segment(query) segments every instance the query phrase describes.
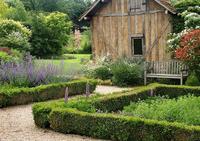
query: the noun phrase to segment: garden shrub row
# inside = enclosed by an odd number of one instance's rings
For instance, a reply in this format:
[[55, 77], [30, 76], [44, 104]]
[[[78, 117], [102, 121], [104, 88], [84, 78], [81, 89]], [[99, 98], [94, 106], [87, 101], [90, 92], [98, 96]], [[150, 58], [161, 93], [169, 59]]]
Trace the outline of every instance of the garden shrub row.
[[91, 104], [97, 109], [98, 113], [89, 112], [85, 112], [81, 110], [74, 108], [67, 107], [58, 102], [57, 104], [45, 103], [40, 103], [33, 106], [33, 110], [34, 118], [36, 125], [43, 127], [49, 127], [54, 130], [59, 132], [66, 133], [70, 133], [100, 138], [104, 139], [108, 139], [124, 141], [128, 140], [143, 141], [167, 141], [171, 140], [178, 141], [196, 141], [200, 139], [200, 126], [189, 126], [185, 124], [181, 123], [163, 121], [151, 120], [133, 117], [125, 116], [114, 113], [113, 114], [110, 112], [121, 110], [125, 106], [129, 105], [131, 101], [137, 101], [140, 99], [145, 99], [150, 96], [157, 95], [167, 95], [172, 98], [175, 98], [179, 96], [186, 95], [189, 93], [197, 95], [200, 94], [200, 88], [196, 87], [176, 86], [162, 85], [158, 84], [155, 84], [145, 87], [138, 88], [132, 91], [120, 93], [97, 97]]
[[63, 83], [52, 84], [46, 85], [42, 85], [37, 87], [29, 88], [16, 88], [5, 90], [1, 90], [0, 93], [0, 107], [4, 107], [8, 106], [19, 105], [25, 104], [33, 102], [38, 102], [47, 100], [56, 99], [64, 97], [66, 87], [69, 87], [69, 96], [77, 95], [85, 93], [86, 88], [86, 84], [89, 83], [90, 85], [90, 90], [92, 93], [95, 89], [97, 84], [97, 81], [95, 80], [74, 80], [74, 81]]
[[162, 121], [143, 119], [132, 117], [124, 116], [113, 114], [101, 114], [87, 113], [79, 111], [72, 109], [58, 109], [53, 110], [49, 116], [50, 126], [54, 131], [57, 131], [62, 133], [66, 133], [84, 135], [97, 138], [108, 139], [119, 141], [199, 141], [200, 137], [200, 126], [188, 126], [183, 124], [177, 123], [173, 123]]

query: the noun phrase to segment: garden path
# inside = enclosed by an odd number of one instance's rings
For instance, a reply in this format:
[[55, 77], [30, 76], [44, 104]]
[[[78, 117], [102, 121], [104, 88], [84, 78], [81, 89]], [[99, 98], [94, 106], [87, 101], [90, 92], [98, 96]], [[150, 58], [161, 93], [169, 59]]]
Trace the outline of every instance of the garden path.
[[[43, 129], [36, 127], [33, 120], [32, 111], [32, 103], [28, 105], [17, 106], [0, 109], [0, 141], [99, 141], [96, 139], [94, 139], [86, 137], [74, 135], [67, 135], [55, 132], [52, 131], [47, 129]], [[118, 88], [116, 87], [98, 86], [96, 90], [97, 93], [107, 94], [107, 93], [123, 91], [124, 89]]]

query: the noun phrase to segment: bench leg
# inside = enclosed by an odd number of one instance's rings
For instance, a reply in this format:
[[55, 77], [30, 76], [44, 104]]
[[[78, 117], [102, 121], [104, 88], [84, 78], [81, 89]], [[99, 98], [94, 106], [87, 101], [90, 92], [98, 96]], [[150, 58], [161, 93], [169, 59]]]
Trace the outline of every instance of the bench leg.
[[147, 83], [147, 79], [148, 78], [144, 77], [144, 84], [146, 87]]
[[181, 71], [181, 75], [180, 84], [183, 85], [183, 73]]
[[147, 74], [145, 70], [144, 75], [144, 84], [146, 87], [147, 83], [147, 75], [145, 74]]
[[183, 85], [183, 78], [181, 78], [180, 81], [180, 85]]

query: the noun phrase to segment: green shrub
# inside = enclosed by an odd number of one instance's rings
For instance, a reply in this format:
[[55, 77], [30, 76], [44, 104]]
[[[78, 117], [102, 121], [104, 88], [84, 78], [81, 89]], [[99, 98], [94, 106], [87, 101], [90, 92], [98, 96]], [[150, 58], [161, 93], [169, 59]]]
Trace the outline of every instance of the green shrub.
[[101, 67], [98, 67], [94, 70], [93, 75], [94, 78], [97, 78], [103, 80], [108, 80], [112, 78], [112, 74], [110, 69], [108, 67], [104, 66], [99, 66]]
[[140, 66], [135, 63], [129, 63], [128, 61], [124, 60], [119, 60], [115, 62], [114, 62], [111, 67], [111, 69], [113, 76], [112, 80], [114, 84], [120, 86], [137, 85], [141, 83], [143, 71], [142, 72], [141, 66]]
[[188, 78], [187, 77], [186, 85], [191, 86], [200, 86], [200, 82], [195, 72], [193, 72], [193, 74], [192, 72]]
[[26, 104], [32, 102], [36, 102], [48, 100], [61, 98], [64, 97], [65, 93], [65, 88], [68, 87], [69, 87], [69, 92], [70, 96], [77, 95], [85, 93], [86, 85], [88, 82], [90, 85], [90, 90], [92, 93], [95, 89], [97, 84], [97, 81], [93, 80], [75, 80], [75, 81], [64, 83], [51, 84], [47, 85], [42, 85], [37, 87], [31, 88], [21, 88], [5, 89], [1, 90], [0, 88], [0, 107], [3, 107], [15, 105], [19, 105]]
[[69, 38], [69, 37], [71, 30], [72, 24], [69, 18], [66, 14], [58, 12], [55, 12], [50, 14], [47, 16], [42, 15], [44, 14], [34, 15], [33, 16], [31, 24], [32, 28], [32, 34], [33, 32], [31, 39], [31, 54], [39, 57], [43, 57], [43, 58], [55, 55], [61, 55], [64, 47], [67, 45]]
[[200, 97], [196, 97], [191, 95], [187, 95], [189, 96], [178, 97], [178, 99], [170, 99], [163, 97], [155, 97], [148, 99], [144, 101], [140, 101], [135, 103], [130, 103], [132, 104], [124, 108], [123, 112], [124, 114], [148, 119], [164, 120], [172, 122], [178, 122], [190, 125], [200, 125], [200, 119], [197, 117], [200, 117], [200, 111], [199, 113], [200, 103]]
[[31, 31], [29, 30], [25, 27], [19, 22], [18, 22], [11, 20], [0, 20], [0, 46], [3, 46], [8, 47], [14, 49], [16, 49], [20, 51], [29, 51], [30, 47], [30, 46], [29, 42], [28, 42], [31, 35]]

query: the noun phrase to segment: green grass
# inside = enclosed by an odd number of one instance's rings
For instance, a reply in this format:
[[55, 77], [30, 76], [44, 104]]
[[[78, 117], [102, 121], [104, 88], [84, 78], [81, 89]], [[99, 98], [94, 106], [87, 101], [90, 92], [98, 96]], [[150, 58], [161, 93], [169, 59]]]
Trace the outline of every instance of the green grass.
[[87, 63], [89, 59], [90, 61], [90, 58], [91, 54], [64, 54], [63, 57], [64, 58], [68, 56], [72, 56], [76, 59], [45, 59], [35, 60], [36, 64], [40, 65], [47, 64], [53, 64], [59, 66], [64, 65], [64, 71], [69, 73], [73, 73], [75, 72], [80, 73], [80, 72], [84, 66], [84, 61], [85, 59]]
[[124, 107], [123, 114], [142, 118], [158, 120], [164, 120], [172, 122], [179, 122], [184, 123], [190, 125], [200, 125], [200, 97], [198, 97], [191, 95], [187, 95], [189, 96], [183, 96], [176, 99], [171, 99], [164, 97], [153, 97], [146, 100], [133, 103], [132, 103], [128, 106]]

